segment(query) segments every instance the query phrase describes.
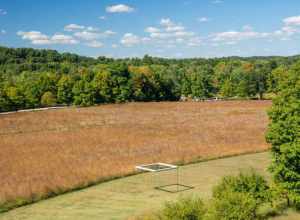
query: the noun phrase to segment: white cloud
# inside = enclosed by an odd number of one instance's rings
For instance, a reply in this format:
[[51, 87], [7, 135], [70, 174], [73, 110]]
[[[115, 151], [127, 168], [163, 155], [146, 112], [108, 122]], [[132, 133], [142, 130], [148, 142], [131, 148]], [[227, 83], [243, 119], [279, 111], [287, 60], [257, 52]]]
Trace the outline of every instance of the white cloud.
[[100, 37], [99, 33], [97, 33], [86, 31], [83, 31], [79, 32], [73, 33], [75, 34], [73, 35], [81, 39], [89, 41], [99, 39], [97, 38], [101, 38]]
[[120, 42], [125, 46], [130, 47], [138, 44], [141, 43], [142, 40], [138, 36], [131, 33], [125, 33]]
[[147, 27], [145, 30], [145, 32], [151, 33], [155, 33], [160, 32], [160, 29], [155, 27]]
[[0, 34], [4, 35], [5, 33], [6, 35], [6, 32], [3, 28], [0, 32]]
[[207, 17], [201, 17], [197, 19], [199, 23], [200, 22], [208, 22], [210, 19]]
[[34, 40], [37, 39], [48, 39], [48, 37], [47, 36], [42, 34], [41, 32], [37, 31], [31, 31], [27, 32], [19, 31], [18, 30], [17, 35], [22, 36], [22, 39]]
[[180, 31], [177, 32], [176, 33], [175, 31], [174, 36], [179, 37], [190, 37], [196, 35], [192, 32]]
[[56, 34], [52, 36], [51, 39], [51, 43], [56, 44], [75, 44], [80, 43], [71, 36], [62, 34]]
[[173, 26], [167, 26], [166, 29], [167, 32], [171, 32], [182, 31], [186, 28], [180, 25], [174, 26], [176, 25]]
[[90, 47], [97, 48], [103, 47], [103, 43], [102, 43], [98, 41], [89, 41], [91, 42], [87, 42], [86, 45]]
[[116, 32], [109, 30], [107, 30], [103, 32], [103, 35], [108, 36], [115, 35], [116, 33]]
[[263, 33], [257, 32], [250, 30], [246, 31], [230, 31], [217, 33], [212, 35], [213, 36], [212, 40], [215, 41], [220, 41], [235, 42], [237, 41], [250, 39], [267, 37], [271, 34], [267, 33]]
[[300, 16], [291, 16], [293, 17], [288, 17], [284, 19], [283, 20], [284, 24], [289, 26], [293, 25], [297, 26], [300, 25]]
[[184, 26], [179, 23], [177, 23], [173, 22], [170, 18], [162, 18], [160, 21], [160, 27], [154, 27], [150, 26], [145, 29], [145, 32], [149, 33], [149, 37], [151, 37], [146, 41], [143, 42], [148, 42], [155, 43], [156, 46], [169, 47], [173, 47], [177, 45], [178, 44], [190, 46], [199, 46], [200, 44], [200, 39], [195, 33], [190, 31], [186, 31]]
[[98, 18], [101, 20], [106, 20], [107, 19], [106, 16], [99, 16]]
[[48, 36], [38, 31], [31, 31], [27, 32], [19, 31], [18, 30], [17, 35], [22, 37], [22, 39], [31, 41], [32, 44], [38, 45], [57, 44], [75, 44], [80, 43], [72, 37], [72, 36], [60, 34], [56, 34], [51, 37]]
[[199, 37], [194, 37], [190, 39], [189, 39], [187, 43], [187, 46], [192, 47], [194, 47], [199, 46], [203, 44], [202, 39]]
[[299, 30], [293, 27], [288, 26], [284, 26], [283, 28], [282, 26], [282, 32], [283, 32], [290, 36], [290, 35], [294, 35], [292, 34], [299, 32]]
[[152, 32], [151, 34], [150, 32], [150, 37], [153, 38], [162, 39], [166, 39], [172, 37], [173, 34], [169, 33], [161, 32]]
[[7, 13], [8, 12], [3, 9], [0, 9], [0, 15], [6, 15]]
[[129, 13], [134, 11], [134, 8], [131, 7], [127, 5], [123, 4], [119, 4], [117, 5], [113, 5], [106, 7], [106, 12], [111, 13]]
[[294, 27], [295, 26], [290, 27], [292, 26], [284, 26], [279, 30], [277, 30], [272, 33], [272, 36], [275, 37], [279, 38], [281, 40], [290, 40], [291, 37], [295, 34], [300, 32], [300, 30]]
[[165, 27], [168, 27], [176, 25], [171, 21], [171, 19], [170, 18], [162, 18], [160, 22], [161, 25]]
[[74, 24], [68, 24], [70, 25], [66, 25], [64, 28], [65, 31], [75, 31], [82, 30], [86, 27], [85, 26]]
[[100, 38], [104, 38], [109, 37], [116, 34], [117, 33], [110, 30], [107, 30], [103, 32], [99, 32], [97, 28], [89, 27], [87, 29], [79, 32], [75, 32], [74, 35], [75, 37], [88, 41], [92, 41]]

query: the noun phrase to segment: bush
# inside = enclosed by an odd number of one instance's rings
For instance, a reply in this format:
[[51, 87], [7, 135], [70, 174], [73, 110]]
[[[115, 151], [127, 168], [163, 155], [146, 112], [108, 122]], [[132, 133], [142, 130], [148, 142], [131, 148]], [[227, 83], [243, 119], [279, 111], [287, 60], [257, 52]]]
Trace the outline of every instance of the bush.
[[56, 104], [56, 99], [54, 95], [50, 92], [48, 91], [49, 92], [45, 92], [41, 98], [41, 105], [44, 107], [48, 107], [55, 106]]
[[256, 218], [257, 206], [257, 201], [254, 197], [247, 193], [235, 192], [228, 191], [224, 192], [220, 198], [215, 198], [212, 202], [211, 208], [210, 209], [207, 215], [207, 219], [210, 220], [253, 220], [258, 218]]
[[[236, 176], [225, 176], [218, 185], [214, 187], [213, 191], [213, 195], [212, 206], [209, 213], [209, 219], [217, 220], [218, 219], [243, 219], [247, 220], [256, 219], [262, 216], [258, 212], [263, 206], [270, 203], [273, 198], [270, 187], [268, 185], [266, 180], [262, 176], [257, 174], [253, 171], [246, 173], [241, 173]], [[272, 209], [266, 208], [263, 214], [265, 216], [269, 215], [268, 210], [274, 212], [273, 206]]]
[[237, 176], [227, 176], [223, 177], [222, 181], [213, 189], [213, 197], [217, 199], [220, 199], [224, 197], [229, 192], [235, 192], [246, 193], [253, 197], [258, 203], [262, 203], [270, 200], [270, 189], [266, 181], [263, 176], [257, 174], [252, 170], [251, 172], [247, 173], [241, 173]]
[[199, 220], [204, 219], [204, 214], [205, 216], [206, 210], [204, 204], [200, 198], [192, 197], [187, 197], [185, 198], [180, 198], [178, 201], [174, 202], [170, 202], [166, 203], [164, 208], [162, 211], [161, 215], [161, 219], [166, 220]]

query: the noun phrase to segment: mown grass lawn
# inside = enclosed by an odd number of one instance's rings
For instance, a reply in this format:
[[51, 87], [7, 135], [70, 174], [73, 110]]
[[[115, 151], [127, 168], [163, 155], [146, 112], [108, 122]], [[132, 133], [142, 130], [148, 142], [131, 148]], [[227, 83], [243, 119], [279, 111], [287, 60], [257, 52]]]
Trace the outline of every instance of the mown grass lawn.
[[[225, 175], [238, 173], [241, 170], [252, 168], [270, 178], [267, 171], [267, 167], [270, 161], [269, 152], [259, 153], [214, 160], [184, 166], [180, 168], [180, 179], [182, 183], [195, 187], [195, 189], [176, 194], [164, 192], [152, 189], [154, 185], [159, 183], [151, 174], [142, 174], [128, 177], [104, 183], [75, 192], [66, 194], [34, 204], [16, 209], [0, 215], [0, 220], [14, 220], [18, 219], [27, 220], [80, 220], [87, 219], [91, 220], [108, 219], [126, 219], [160, 208], [165, 201], [176, 199], [179, 195], [198, 194], [204, 199], [208, 199], [211, 195], [211, 190], [221, 177]], [[289, 212], [289, 215], [278, 218], [276, 220], [289, 220], [300, 219], [300, 214]], [[164, 178], [160, 183], [164, 183]], [[169, 177], [173, 175], [168, 173]]]

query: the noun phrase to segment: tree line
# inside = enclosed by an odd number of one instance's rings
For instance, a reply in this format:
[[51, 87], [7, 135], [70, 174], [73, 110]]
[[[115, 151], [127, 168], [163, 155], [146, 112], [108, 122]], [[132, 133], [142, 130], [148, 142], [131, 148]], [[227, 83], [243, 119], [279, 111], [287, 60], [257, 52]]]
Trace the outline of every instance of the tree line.
[[204, 99], [213, 97], [228, 98], [262, 99], [268, 95], [277, 93], [279, 80], [286, 74], [292, 64], [299, 60], [299, 57], [253, 57], [247, 58], [235, 57], [204, 59], [200, 58], [188, 59], [168, 59], [152, 57], [147, 55], [142, 58], [133, 58], [115, 59], [103, 57], [93, 58], [80, 56], [68, 53], [59, 53], [54, 50], [39, 50], [28, 48], [12, 48], [0, 47], [0, 112], [31, 108], [61, 105], [68, 105], [89, 106], [102, 103], [116, 103], [136, 101], [170, 101], [179, 100], [182, 96], [190, 98]]

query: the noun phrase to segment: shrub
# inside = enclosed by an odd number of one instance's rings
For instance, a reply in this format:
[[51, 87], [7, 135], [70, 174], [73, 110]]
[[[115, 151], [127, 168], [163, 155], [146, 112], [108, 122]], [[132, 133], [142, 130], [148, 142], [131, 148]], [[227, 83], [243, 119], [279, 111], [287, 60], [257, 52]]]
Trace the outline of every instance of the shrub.
[[[252, 170], [251, 172], [241, 173], [236, 176], [225, 176], [218, 185], [214, 187], [213, 192], [213, 196], [212, 205], [209, 214], [209, 219], [217, 220], [218, 219], [242, 219], [249, 220], [258, 218], [258, 210], [264, 205], [272, 201], [272, 196], [270, 188], [267, 183], [267, 182], [262, 176], [257, 174]], [[265, 211], [264, 215], [269, 215]], [[271, 211], [273, 212], [273, 208]]]
[[214, 187], [213, 192], [213, 197], [217, 199], [221, 199], [222, 198], [230, 192], [235, 192], [246, 193], [253, 197], [258, 203], [262, 203], [271, 200], [270, 196], [269, 187], [266, 180], [265, 180], [263, 176], [257, 174], [252, 170], [251, 172], [247, 173], [241, 173], [237, 176], [227, 176], [223, 177], [222, 181], [218, 185]]
[[56, 104], [56, 99], [54, 95], [50, 92], [48, 91], [49, 92], [45, 92], [41, 98], [41, 105], [44, 107], [48, 107], [55, 106]]
[[161, 219], [166, 220], [199, 220], [204, 219], [204, 214], [205, 216], [206, 210], [204, 204], [200, 198], [194, 197], [187, 197], [185, 198], [180, 198], [178, 201], [174, 202], [169, 202], [165, 204], [165, 206], [162, 211], [161, 215]]
[[222, 193], [222, 197], [216, 198], [212, 201], [211, 207], [207, 215], [207, 219], [210, 220], [253, 220], [258, 218], [256, 218], [257, 206], [257, 201], [254, 197], [247, 193], [235, 192], [229, 191], [225, 191], [227, 192]]

